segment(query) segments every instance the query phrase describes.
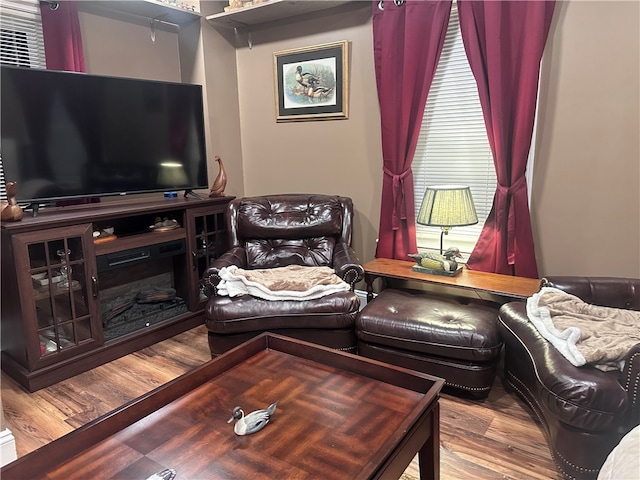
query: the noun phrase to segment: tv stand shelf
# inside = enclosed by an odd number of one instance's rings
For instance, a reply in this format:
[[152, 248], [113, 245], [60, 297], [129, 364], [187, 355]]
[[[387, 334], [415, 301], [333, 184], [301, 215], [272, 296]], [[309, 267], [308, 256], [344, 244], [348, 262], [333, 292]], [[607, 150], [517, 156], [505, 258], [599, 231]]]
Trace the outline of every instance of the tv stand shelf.
[[[31, 392], [45, 387], [180, 333], [203, 322], [203, 310], [207, 299], [200, 279], [211, 261], [227, 249], [227, 235], [224, 217], [227, 205], [234, 197], [200, 199], [192, 197], [166, 199], [147, 197], [41, 210], [37, 217], [24, 216], [21, 221], [1, 224], [2, 283], [1, 314], [2, 369]], [[173, 219], [179, 223], [179, 228], [160, 232], [149, 230], [157, 217]], [[93, 231], [114, 227], [115, 240], [94, 244]]]
[[185, 228], [177, 228], [177, 229], [161, 233], [142, 233], [118, 238], [112, 241], [95, 245], [95, 250], [96, 256], [103, 255], [110, 253], [122, 251], [144, 246], [149, 246], [174, 240], [185, 239], [187, 236]]

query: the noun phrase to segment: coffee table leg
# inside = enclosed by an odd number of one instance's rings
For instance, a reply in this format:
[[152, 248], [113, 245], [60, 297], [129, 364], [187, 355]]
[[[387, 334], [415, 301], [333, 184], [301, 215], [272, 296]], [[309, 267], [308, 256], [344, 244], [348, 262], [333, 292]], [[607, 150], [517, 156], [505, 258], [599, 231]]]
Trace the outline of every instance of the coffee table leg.
[[439, 403], [436, 403], [432, 411], [432, 425], [431, 434], [419, 452], [419, 468], [421, 480], [440, 480], [440, 426]]

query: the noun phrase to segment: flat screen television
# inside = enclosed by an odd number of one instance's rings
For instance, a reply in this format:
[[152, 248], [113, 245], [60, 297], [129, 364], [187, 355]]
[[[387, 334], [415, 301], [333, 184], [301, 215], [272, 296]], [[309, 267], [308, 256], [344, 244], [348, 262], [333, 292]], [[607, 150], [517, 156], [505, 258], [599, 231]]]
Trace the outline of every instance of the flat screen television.
[[2, 66], [0, 82], [0, 147], [5, 180], [17, 182], [17, 202], [36, 205], [58, 200], [179, 190], [189, 191], [208, 187], [205, 145], [202, 87], [198, 85], [16, 67]]

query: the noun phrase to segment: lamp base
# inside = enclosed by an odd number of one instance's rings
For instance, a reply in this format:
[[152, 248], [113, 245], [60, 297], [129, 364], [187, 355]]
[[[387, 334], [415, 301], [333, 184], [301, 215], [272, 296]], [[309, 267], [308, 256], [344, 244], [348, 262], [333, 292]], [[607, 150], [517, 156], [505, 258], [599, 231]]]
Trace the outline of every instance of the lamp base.
[[453, 277], [458, 275], [462, 270], [464, 265], [458, 265], [457, 269], [453, 271], [436, 270], [424, 267], [417, 265], [412, 266], [412, 271], [437, 275], [444, 276]]

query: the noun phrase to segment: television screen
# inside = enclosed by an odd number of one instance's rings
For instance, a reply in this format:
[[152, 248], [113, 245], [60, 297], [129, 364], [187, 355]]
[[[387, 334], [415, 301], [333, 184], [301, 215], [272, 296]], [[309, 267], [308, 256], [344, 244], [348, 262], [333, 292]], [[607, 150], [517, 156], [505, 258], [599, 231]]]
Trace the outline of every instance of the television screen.
[[198, 85], [112, 77], [87, 74], [2, 66], [0, 82], [0, 112], [1, 155], [5, 180], [17, 182], [17, 201], [27, 203], [40, 203], [54, 200], [163, 191], [188, 190], [208, 187], [205, 145], [202, 87]]

